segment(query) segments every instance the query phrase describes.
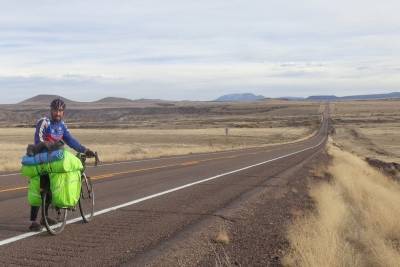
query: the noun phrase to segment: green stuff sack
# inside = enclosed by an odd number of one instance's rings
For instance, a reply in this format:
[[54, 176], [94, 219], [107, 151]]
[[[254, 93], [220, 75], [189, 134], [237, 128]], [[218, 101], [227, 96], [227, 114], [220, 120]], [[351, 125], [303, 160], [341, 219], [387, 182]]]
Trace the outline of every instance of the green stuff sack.
[[72, 207], [76, 205], [79, 199], [81, 190], [81, 171], [72, 171], [74, 172], [60, 173], [53, 173], [49, 174], [50, 180], [50, 187], [52, 194], [52, 202], [56, 207], [63, 208]]
[[35, 176], [37, 177], [33, 177], [29, 180], [28, 193], [28, 201], [31, 206], [35, 206], [37, 207], [41, 206], [42, 201], [40, 191], [40, 176]]
[[42, 164], [40, 165], [30, 166], [26, 165], [22, 165], [21, 172], [22, 176], [33, 178], [32, 177], [40, 176], [41, 174], [48, 173], [50, 169], [50, 168], [49, 164]]
[[57, 161], [52, 162], [33, 166], [22, 165], [21, 172], [23, 176], [28, 177], [34, 177], [42, 175], [40, 174], [55, 173], [64, 173], [68, 172], [81, 171], [83, 168], [81, 161], [73, 154], [67, 150], [64, 150], [64, 159]]

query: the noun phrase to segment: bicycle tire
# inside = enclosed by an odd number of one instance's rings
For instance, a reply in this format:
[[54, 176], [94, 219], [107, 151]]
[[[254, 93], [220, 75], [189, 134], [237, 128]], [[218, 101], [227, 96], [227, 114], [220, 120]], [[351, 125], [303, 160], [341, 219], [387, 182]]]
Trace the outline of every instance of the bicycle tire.
[[[67, 217], [67, 213], [68, 213], [67, 209], [55, 207], [52, 203], [49, 203], [48, 209], [46, 211], [46, 203], [49, 196], [49, 192], [45, 190], [42, 194], [42, 203], [41, 207], [42, 213], [42, 218], [45, 226], [48, 232], [52, 235], [57, 235], [63, 231], [66, 225]], [[59, 223], [54, 224], [51, 224], [50, 219], [51, 219]]]
[[94, 214], [94, 202], [95, 202], [93, 186], [90, 177], [87, 177], [85, 173], [82, 174], [81, 185], [81, 193], [79, 201], [79, 207], [82, 218], [84, 223], [87, 223], [93, 218]]

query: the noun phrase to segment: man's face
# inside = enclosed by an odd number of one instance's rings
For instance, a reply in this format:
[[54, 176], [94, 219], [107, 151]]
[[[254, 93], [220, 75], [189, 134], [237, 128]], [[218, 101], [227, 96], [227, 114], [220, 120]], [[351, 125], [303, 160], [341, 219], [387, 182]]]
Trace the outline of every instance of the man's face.
[[51, 109], [51, 112], [52, 120], [57, 121], [61, 121], [64, 115], [64, 110], [62, 109], [54, 110], [56, 109]]

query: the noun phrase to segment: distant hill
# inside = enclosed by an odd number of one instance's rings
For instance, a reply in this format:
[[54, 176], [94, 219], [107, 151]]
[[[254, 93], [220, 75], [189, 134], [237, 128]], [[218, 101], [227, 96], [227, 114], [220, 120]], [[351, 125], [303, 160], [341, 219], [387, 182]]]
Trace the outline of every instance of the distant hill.
[[224, 102], [240, 102], [244, 101], [245, 102], [250, 101], [254, 101], [261, 100], [265, 99], [265, 97], [261, 95], [255, 95], [251, 93], [243, 93], [241, 94], [230, 94], [224, 95], [216, 99], [215, 101]]
[[282, 100], [295, 101], [305, 100], [304, 99], [306, 98], [302, 97], [280, 97], [276, 99]]
[[[133, 100], [128, 98], [118, 97], [107, 97], [94, 101], [88, 102], [74, 101], [67, 98], [56, 95], [43, 95], [45, 94], [32, 97], [16, 104], [3, 105], [3, 107], [11, 108], [15, 105], [15, 108], [23, 109], [29, 107], [29, 108], [42, 109], [47, 108], [53, 99], [58, 98], [63, 99], [66, 103], [68, 109], [93, 109], [116, 108], [114, 109], [123, 108], [135, 108], [158, 107], [170, 107], [175, 106], [175, 101], [162, 100], [158, 99], [137, 99]], [[2, 106], [0, 104], [0, 109]]]
[[131, 103], [133, 100], [127, 98], [113, 97], [106, 97], [99, 100], [92, 102], [95, 103], [108, 103], [106, 104], [115, 103]]
[[66, 104], [116, 104], [120, 103], [127, 104], [140, 102], [141, 103], [155, 103], [170, 102], [168, 101], [157, 99], [138, 99], [134, 100], [126, 98], [118, 97], [107, 97], [94, 101], [90, 102], [86, 102], [74, 101], [64, 97], [57, 95], [48, 95], [42, 94], [30, 98], [16, 104], [19, 105], [39, 105], [48, 104], [53, 100], [57, 98], [61, 98]]
[[46, 95], [42, 94], [44, 95], [38, 95], [31, 98], [25, 100], [17, 104], [26, 105], [46, 105], [46, 106], [50, 104], [52, 100], [57, 99], [55, 98], [60, 98], [67, 104], [77, 103], [77, 102], [57, 95]]
[[[90, 102], [86, 102], [74, 101], [64, 97], [56, 95], [51, 95], [41, 94], [17, 103], [17, 105], [24, 106], [28, 106], [47, 107], [50, 103], [50, 102], [56, 98], [61, 98], [66, 102], [67, 106], [88, 108], [97, 106], [100, 107], [118, 107], [121, 105], [125, 107], [128, 106], [136, 107], [155, 106], [173, 106], [177, 103], [174, 101], [169, 101], [158, 99], [142, 99], [132, 100], [127, 98], [115, 97], [106, 97], [96, 101]], [[300, 101], [302, 100], [315, 101], [335, 101], [358, 100], [392, 99], [395, 98], [400, 99], [400, 92], [391, 92], [393, 93], [381, 94], [357, 95], [339, 97], [334, 95], [316, 95], [305, 98], [297, 97], [281, 97], [276, 99]], [[267, 99], [261, 95], [255, 95], [251, 93], [243, 93], [241, 94], [228, 94], [222, 96], [213, 101], [224, 102], [247, 102]], [[179, 101], [183, 104], [186, 101]]]
[[321, 95], [311, 96], [305, 99], [307, 100], [322, 101], [333, 101], [342, 100], [340, 101], [347, 100], [370, 100], [385, 99], [400, 98], [400, 92], [394, 92], [390, 93], [384, 94], [379, 94], [359, 95], [354, 95], [350, 96], [338, 97], [334, 95]]
[[308, 100], [314, 100], [319, 101], [323, 100], [328, 101], [338, 100], [340, 98], [334, 95], [316, 95], [314, 96], [310, 96], [305, 99]]
[[379, 94], [361, 95], [349, 96], [341, 97], [341, 99], [348, 100], [355, 100], [360, 99], [360, 100], [379, 99], [385, 99], [396, 98], [400, 98], [400, 92], [394, 92], [390, 93], [384, 94]]

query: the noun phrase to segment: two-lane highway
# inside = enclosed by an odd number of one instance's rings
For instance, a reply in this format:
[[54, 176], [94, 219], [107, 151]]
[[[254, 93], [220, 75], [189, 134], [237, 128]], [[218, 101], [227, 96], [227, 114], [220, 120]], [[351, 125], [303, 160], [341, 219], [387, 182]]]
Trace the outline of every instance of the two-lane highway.
[[[210, 153], [108, 164], [87, 170], [94, 182], [96, 198], [96, 216], [90, 224], [75, 223], [68, 225], [60, 236], [53, 237], [46, 234], [27, 233], [29, 208], [26, 198], [26, 179], [16, 175], [8, 175], [0, 176], [0, 265], [42, 265], [43, 261], [53, 264], [103, 264], [114, 265], [134, 258], [147, 252], [188, 226], [214, 213], [248, 191], [263, 184], [267, 180], [292, 166], [299, 164], [322, 148], [326, 140], [328, 129], [327, 111], [320, 129], [312, 138], [299, 142], [269, 147]], [[70, 219], [72, 223], [79, 214], [75, 213]]]

